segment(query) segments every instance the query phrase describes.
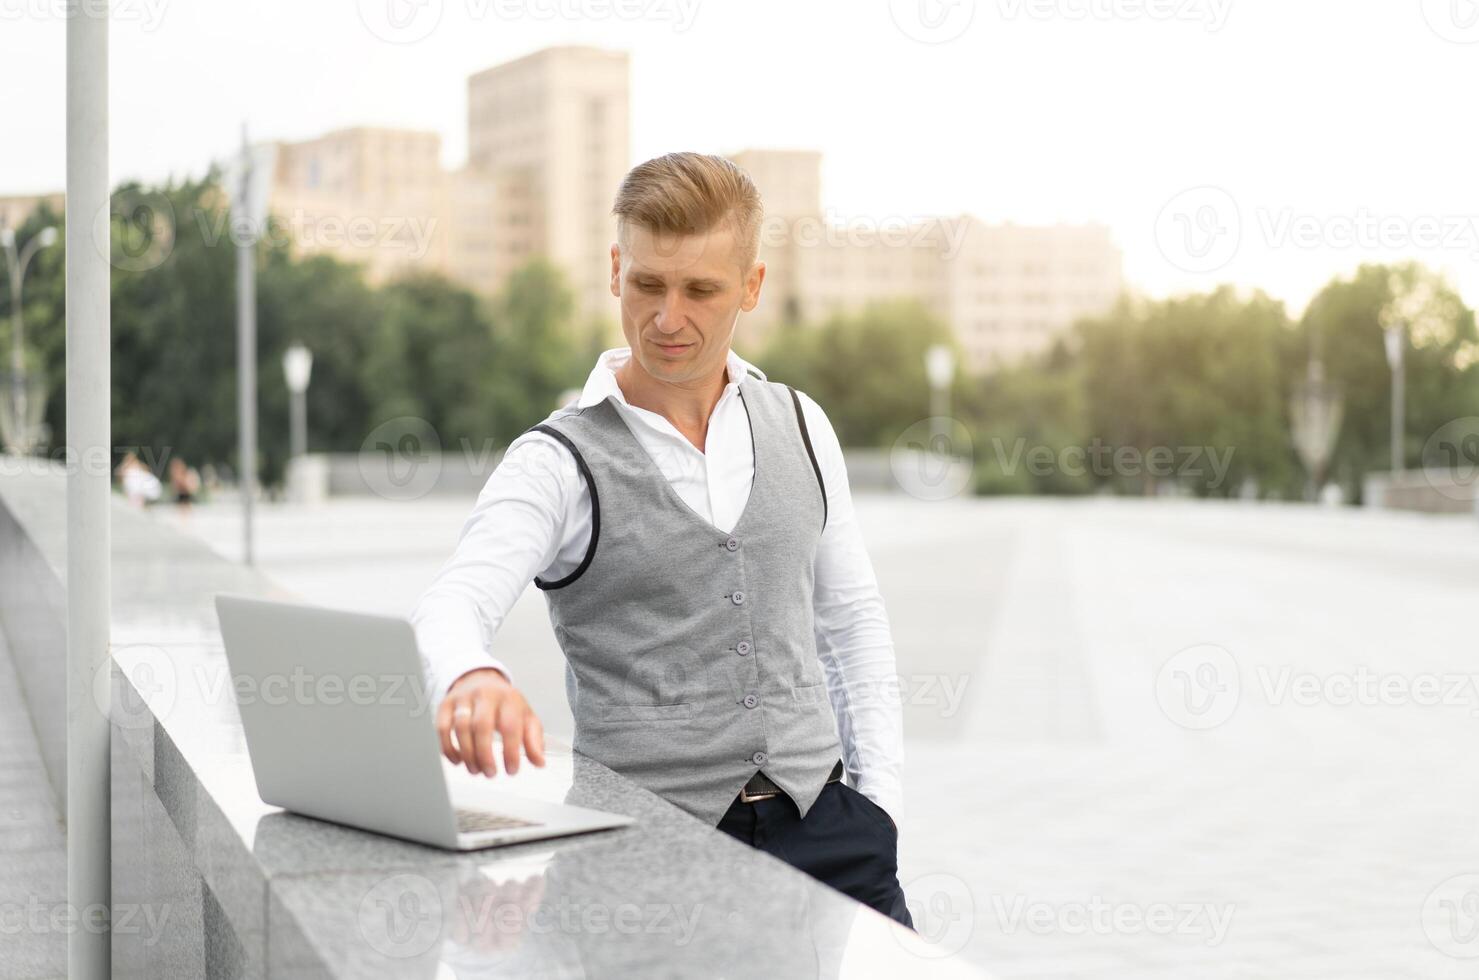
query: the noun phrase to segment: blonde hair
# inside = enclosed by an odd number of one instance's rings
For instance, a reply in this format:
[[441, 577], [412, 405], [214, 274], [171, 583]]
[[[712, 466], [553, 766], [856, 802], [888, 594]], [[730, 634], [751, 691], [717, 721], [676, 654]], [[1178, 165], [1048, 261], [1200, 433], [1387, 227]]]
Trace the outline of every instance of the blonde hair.
[[740, 252], [742, 270], [748, 270], [758, 256], [763, 210], [758, 190], [747, 173], [726, 157], [688, 152], [675, 152], [648, 160], [634, 167], [622, 181], [612, 212], [618, 219], [618, 237], [625, 245], [625, 228], [629, 221], [654, 232], [685, 235], [702, 234], [728, 223]]

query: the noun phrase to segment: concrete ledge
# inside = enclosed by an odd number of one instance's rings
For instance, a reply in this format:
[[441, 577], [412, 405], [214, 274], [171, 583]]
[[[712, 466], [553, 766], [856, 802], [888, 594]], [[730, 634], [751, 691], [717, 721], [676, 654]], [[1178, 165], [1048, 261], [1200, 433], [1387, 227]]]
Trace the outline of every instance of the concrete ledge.
[[[258, 798], [213, 609], [216, 591], [282, 596], [270, 581], [120, 503], [114, 513], [113, 663], [101, 682], [111, 686], [114, 975], [120, 977], [199, 976], [447, 976], [614, 976], [751, 974], [829, 976], [860, 967], [900, 973], [926, 965], [947, 975], [966, 971], [931, 958], [932, 949], [913, 933], [794, 869], [717, 831], [591, 760], [552, 744], [548, 771], [567, 802], [632, 815], [638, 822], [617, 830], [458, 855], [288, 814]], [[59, 470], [0, 481], [7, 583], [39, 578], [42, 588], [8, 594], [0, 616], [8, 635], [27, 641], [36, 681], [32, 715], [45, 718], [60, 690], [37, 658], [61, 656], [54, 642], [65, 612], [57, 596], [65, 551], [63, 474]], [[37, 732], [53, 751], [65, 743], [41, 726]]]

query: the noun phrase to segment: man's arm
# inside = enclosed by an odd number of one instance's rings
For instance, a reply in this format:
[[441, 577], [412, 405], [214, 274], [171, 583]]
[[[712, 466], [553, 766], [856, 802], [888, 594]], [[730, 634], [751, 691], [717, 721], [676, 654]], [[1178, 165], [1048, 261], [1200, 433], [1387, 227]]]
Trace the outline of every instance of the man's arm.
[[551, 566], [566, 548], [565, 535], [579, 477], [572, 456], [548, 436], [531, 432], [515, 439], [484, 487], [461, 532], [457, 546], [418, 603], [411, 616], [432, 705], [437, 706], [437, 725], [444, 753], [452, 762], [466, 765], [470, 772], [494, 775], [493, 732], [502, 736], [505, 770], [516, 773], [521, 745], [537, 765], [543, 765], [543, 730], [536, 716], [513, 684], [509, 668], [490, 654], [491, 641], [511, 608], [535, 575]]
[[828, 514], [815, 562], [814, 613], [818, 655], [824, 666], [830, 699], [836, 712], [845, 768], [858, 790], [884, 809], [897, 825], [902, 816], [902, 712], [897, 693], [898, 682], [896, 660], [886, 611], [855, 515], [842, 450], [833, 427], [820, 406], [806, 394], [798, 392], [827, 495]]

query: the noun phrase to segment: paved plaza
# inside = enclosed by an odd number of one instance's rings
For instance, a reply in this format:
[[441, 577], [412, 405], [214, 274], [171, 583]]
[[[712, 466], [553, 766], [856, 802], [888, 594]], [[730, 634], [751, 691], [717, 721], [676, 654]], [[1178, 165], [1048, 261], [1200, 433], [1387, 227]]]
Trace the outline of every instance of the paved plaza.
[[[908, 739], [900, 870], [921, 932], [1002, 977], [1473, 977], [1479, 969], [1479, 770], [1472, 749], [1479, 724], [1479, 676], [1471, 620], [1479, 590], [1479, 520], [1272, 505], [1120, 500], [919, 500], [859, 494], [857, 506], [894, 630]], [[267, 574], [311, 602], [405, 614], [452, 548], [471, 501], [337, 500], [324, 508], [260, 507], [258, 561]], [[494, 642], [552, 731], [569, 734], [560, 659], [539, 593], [531, 585]], [[239, 554], [239, 513], [224, 503], [198, 508], [183, 524], [229, 558]], [[181, 524], [181, 516], [161, 509], [154, 519]]]

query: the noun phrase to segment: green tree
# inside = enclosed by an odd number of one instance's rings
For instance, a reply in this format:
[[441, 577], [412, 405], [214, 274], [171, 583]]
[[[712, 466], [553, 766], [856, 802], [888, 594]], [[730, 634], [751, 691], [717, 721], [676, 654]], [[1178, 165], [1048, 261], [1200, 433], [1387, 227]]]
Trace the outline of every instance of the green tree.
[[1442, 277], [1414, 262], [1395, 265], [1362, 265], [1350, 279], [1334, 279], [1310, 303], [1299, 326], [1302, 343], [1321, 353], [1329, 378], [1342, 388], [1344, 417], [1331, 468], [1351, 499], [1358, 499], [1366, 472], [1389, 470], [1391, 375], [1384, 347], [1383, 320], [1388, 316], [1407, 321], [1408, 339], [1405, 350], [1406, 422], [1403, 456], [1407, 466], [1418, 465], [1426, 438], [1450, 420], [1479, 414], [1479, 374], [1475, 367], [1479, 346], [1474, 314]]

